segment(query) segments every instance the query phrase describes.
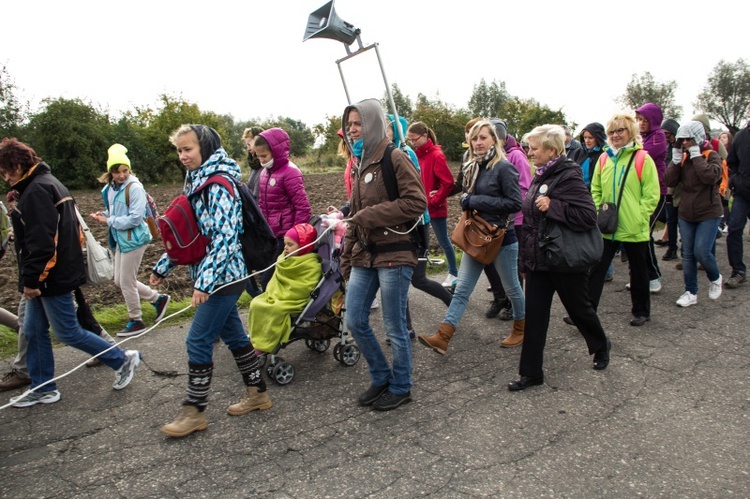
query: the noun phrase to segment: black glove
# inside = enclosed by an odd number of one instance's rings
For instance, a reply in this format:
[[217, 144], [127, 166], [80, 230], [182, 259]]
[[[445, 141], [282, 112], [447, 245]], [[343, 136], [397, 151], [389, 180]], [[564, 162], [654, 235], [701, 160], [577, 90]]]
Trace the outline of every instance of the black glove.
[[460, 199], [460, 203], [463, 211], [466, 211], [471, 209], [471, 205], [470, 201], [471, 199], [471, 195], [467, 193], [463, 193]]

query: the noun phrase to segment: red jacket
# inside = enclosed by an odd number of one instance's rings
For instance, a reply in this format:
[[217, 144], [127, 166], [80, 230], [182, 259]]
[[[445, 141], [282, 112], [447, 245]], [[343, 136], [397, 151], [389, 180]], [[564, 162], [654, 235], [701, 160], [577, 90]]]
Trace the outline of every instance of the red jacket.
[[428, 202], [428, 210], [431, 218], [447, 218], [448, 214], [447, 203], [448, 196], [452, 193], [454, 186], [454, 181], [452, 173], [447, 164], [446, 158], [440, 146], [434, 144], [429, 138], [425, 143], [415, 151], [417, 155], [421, 172], [421, 176]]

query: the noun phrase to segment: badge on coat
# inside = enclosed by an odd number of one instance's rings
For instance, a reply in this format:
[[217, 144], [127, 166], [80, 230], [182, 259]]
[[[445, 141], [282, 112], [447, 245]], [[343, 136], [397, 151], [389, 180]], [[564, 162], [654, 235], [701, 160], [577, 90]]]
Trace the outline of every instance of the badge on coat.
[[539, 192], [543, 195], [548, 191], [548, 186], [545, 184], [544, 184], [539, 188]]
[[276, 185], [276, 180], [275, 178], [271, 178], [269, 181], [269, 185], [272, 186], [272, 187]]
[[373, 175], [372, 173], [368, 173], [364, 178], [365, 183], [369, 184], [373, 179]]

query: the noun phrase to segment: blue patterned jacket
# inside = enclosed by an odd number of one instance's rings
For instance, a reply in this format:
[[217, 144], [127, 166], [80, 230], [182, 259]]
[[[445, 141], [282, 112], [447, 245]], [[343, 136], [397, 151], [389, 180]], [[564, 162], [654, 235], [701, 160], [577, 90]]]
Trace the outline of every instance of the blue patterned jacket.
[[[197, 195], [190, 199], [201, 233], [211, 239], [205, 256], [198, 264], [189, 266], [191, 278], [194, 282], [194, 288], [208, 294], [223, 285], [243, 279], [248, 276], [238, 232], [242, 225], [242, 205], [236, 201], [240, 196], [234, 187], [231, 194], [224, 186], [214, 183]], [[235, 161], [228, 157], [224, 149], [220, 148], [198, 169], [187, 172], [183, 193], [189, 196], [212, 175], [221, 172], [241, 182], [241, 170]], [[157, 276], [166, 277], [174, 266], [165, 252], [153, 269]]]

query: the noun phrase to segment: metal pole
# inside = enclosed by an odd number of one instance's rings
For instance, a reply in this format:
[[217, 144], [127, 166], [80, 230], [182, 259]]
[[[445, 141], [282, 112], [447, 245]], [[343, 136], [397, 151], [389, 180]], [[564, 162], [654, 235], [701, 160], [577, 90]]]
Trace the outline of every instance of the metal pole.
[[346, 96], [348, 104], [350, 105], [352, 104], [347, 85], [345, 79], [343, 71], [341, 66], [340, 61], [337, 61], [337, 64], [342, 82]]
[[402, 131], [400, 126], [399, 117], [388, 81], [384, 69], [377, 42], [373, 44], [375, 49], [381, 72], [384, 82], [387, 94], [396, 125], [395, 128], [398, 131], [400, 146], [404, 149], [406, 144], [404, 135], [405, 131]]

